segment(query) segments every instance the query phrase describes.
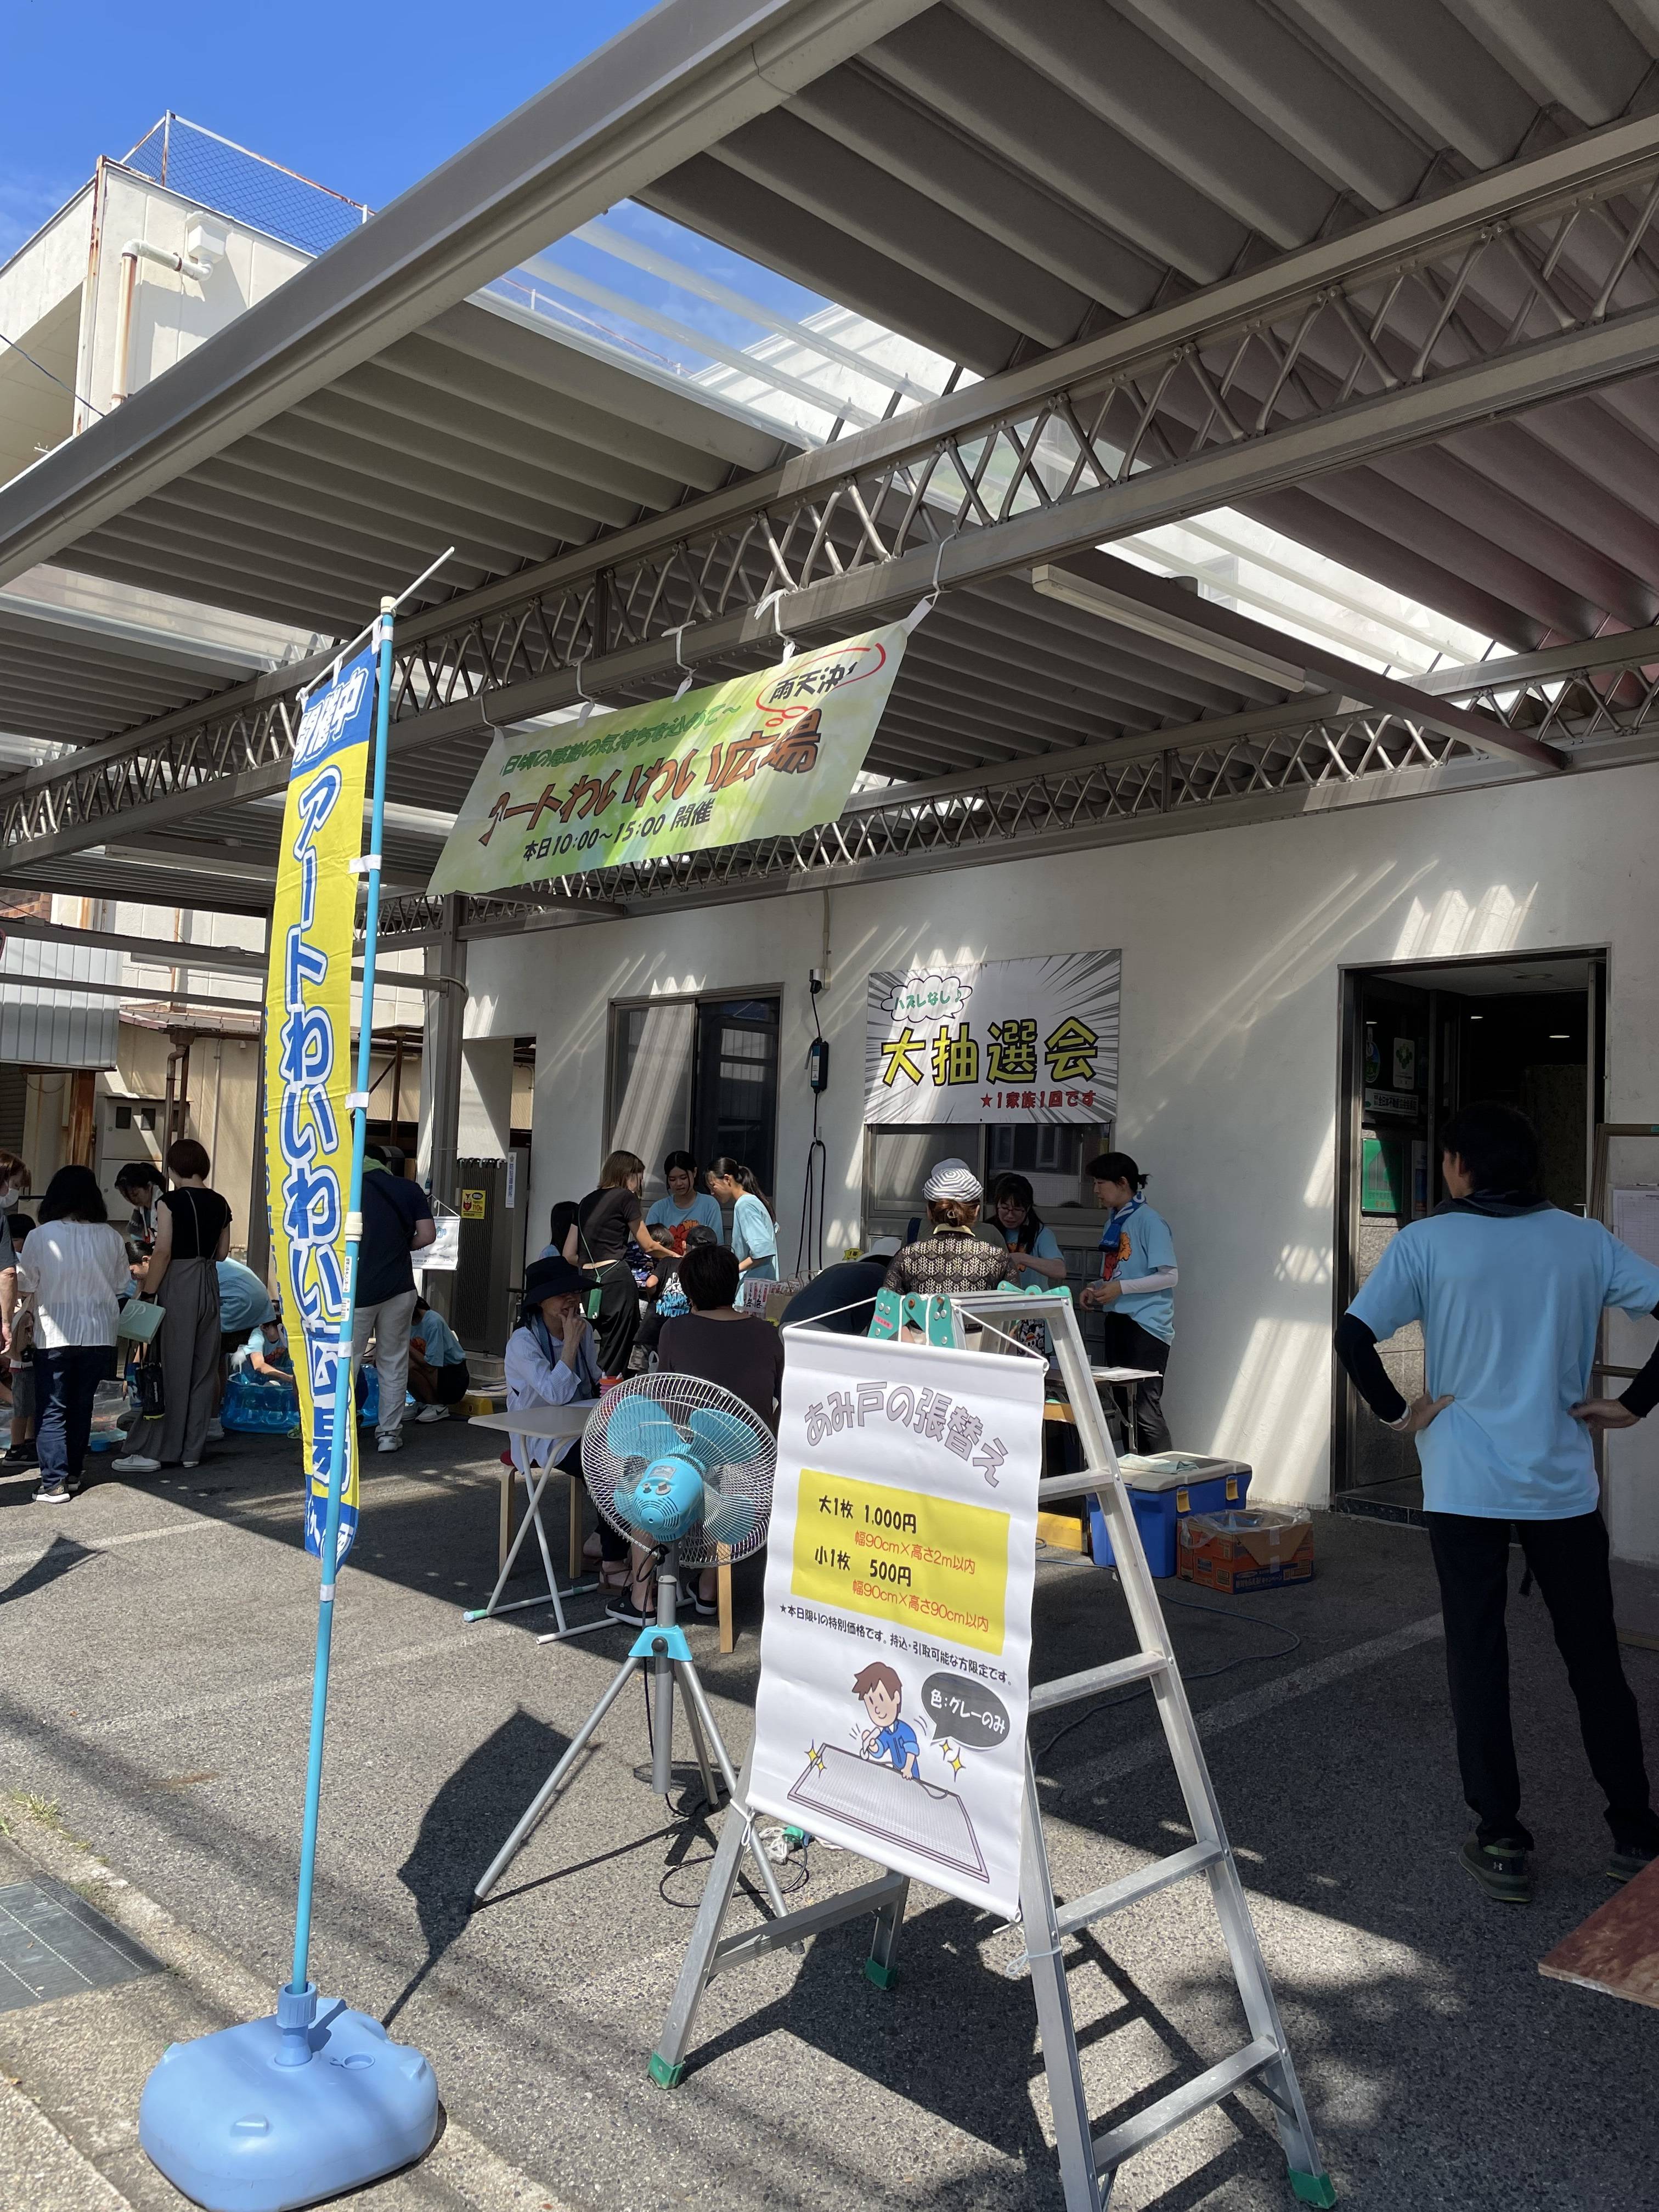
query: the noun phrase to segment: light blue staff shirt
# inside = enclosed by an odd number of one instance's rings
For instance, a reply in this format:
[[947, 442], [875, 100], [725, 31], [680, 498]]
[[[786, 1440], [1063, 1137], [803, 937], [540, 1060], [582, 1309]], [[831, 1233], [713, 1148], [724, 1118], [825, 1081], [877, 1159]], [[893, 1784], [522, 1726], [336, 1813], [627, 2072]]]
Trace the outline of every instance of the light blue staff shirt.
[[227, 1258], [216, 1263], [221, 1304], [221, 1325], [223, 1334], [239, 1334], [274, 1316], [275, 1306], [264, 1282], [252, 1268]]
[[[1044, 1224], [1030, 1249], [1030, 1257], [1054, 1261], [1062, 1258], [1061, 1249], [1052, 1230]], [[1052, 1280], [1030, 1267], [1026, 1267], [1014, 1279], [1020, 1290], [1042, 1292], [1055, 1291], [1063, 1286], [1062, 1283]], [[999, 1224], [993, 1221], [988, 1226], [1007, 1244], [1010, 1240]]]
[[1454, 1400], [1415, 1440], [1422, 1468], [1425, 1510], [1480, 1517], [1544, 1521], [1583, 1515], [1597, 1508], [1598, 1488], [1590, 1432], [1569, 1411], [1589, 1395], [1601, 1312], [1612, 1306], [1640, 1316], [1659, 1304], [1659, 1270], [1614, 1238], [1602, 1224], [1551, 1207], [1508, 1218], [1451, 1211], [1413, 1223], [1397, 1233], [1349, 1310], [1382, 1342], [1413, 1320], [1424, 1326], [1426, 1392]]
[[464, 1347], [442, 1316], [429, 1308], [425, 1313], [415, 1318], [411, 1325], [413, 1331], [422, 1336], [429, 1362], [437, 1366], [465, 1364], [465, 1357]]
[[[1136, 1279], [1177, 1265], [1170, 1225], [1139, 1196], [1110, 1217], [1101, 1238], [1102, 1279]], [[1125, 1294], [1103, 1310], [1123, 1316], [1165, 1343], [1172, 1343], [1174, 1334], [1174, 1297], [1170, 1289]]]
[[651, 1229], [672, 1229], [692, 1220], [710, 1230], [717, 1239], [721, 1238], [723, 1225], [720, 1204], [708, 1191], [695, 1192], [689, 1206], [682, 1207], [668, 1194], [656, 1200], [645, 1214], [645, 1225]]
[[755, 1263], [745, 1273], [745, 1280], [776, 1280], [776, 1228], [763, 1200], [745, 1191], [735, 1201], [731, 1248], [739, 1261], [750, 1256]]

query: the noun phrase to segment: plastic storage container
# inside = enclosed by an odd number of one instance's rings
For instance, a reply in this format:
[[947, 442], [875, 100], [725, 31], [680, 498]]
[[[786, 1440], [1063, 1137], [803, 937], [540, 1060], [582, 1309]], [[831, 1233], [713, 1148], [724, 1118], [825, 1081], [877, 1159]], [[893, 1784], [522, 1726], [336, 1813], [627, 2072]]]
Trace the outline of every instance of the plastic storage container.
[[[1233, 1460], [1173, 1451], [1154, 1455], [1124, 1455], [1119, 1461], [1152, 1575], [1158, 1578], [1173, 1577], [1177, 1572], [1177, 1535], [1179, 1522], [1190, 1512], [1215, 1513], [1243, 1504], [1247, 1498], [1253, 1471], [1247, 1464]], [[1093, 1559], [1097, 1565], [1115, 1564], [1103, 1514], [1091, 1499], [1091, 1521]]]
[[300, 1419], [297, 1388], [290, 1379], [261, 1378], [245, 1367], [233, 1372], [224, 1395], [221, 1413], [222, 1424], [228, 1432], [286, 1434]]
[[126, 1430], [118, 1418], [129, 1411], [129, 1395], [125, 1382], [106, 1380], [98, 1382], [93, 1405], [88, 1449], [104, 1451], [125, 1447]]

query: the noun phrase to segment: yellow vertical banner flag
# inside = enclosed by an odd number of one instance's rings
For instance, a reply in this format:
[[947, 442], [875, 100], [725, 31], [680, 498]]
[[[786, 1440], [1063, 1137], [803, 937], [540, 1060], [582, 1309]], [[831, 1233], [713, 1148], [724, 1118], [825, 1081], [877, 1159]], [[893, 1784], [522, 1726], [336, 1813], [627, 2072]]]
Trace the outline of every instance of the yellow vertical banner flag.
[[265, 1137], [272, 1250], [278, 1287], [295, 1358], [307, 1482], [305, 1547], [320, 1555], [326, 1513], [337, 1407], [339, 1401], [347, 1439], [336, 1565], [349, 1552], [359, 1517], [356, 1437], [349, 1361], [340, 1372], [339, 1340], [349, 1303], [346, 1237], [352, 1153], [351, 971], [363, 800], [376, 691], [375, 655], [366, 650], [309, 697], [302, 715], [288, 790], [270, 930], [266, 1009]]

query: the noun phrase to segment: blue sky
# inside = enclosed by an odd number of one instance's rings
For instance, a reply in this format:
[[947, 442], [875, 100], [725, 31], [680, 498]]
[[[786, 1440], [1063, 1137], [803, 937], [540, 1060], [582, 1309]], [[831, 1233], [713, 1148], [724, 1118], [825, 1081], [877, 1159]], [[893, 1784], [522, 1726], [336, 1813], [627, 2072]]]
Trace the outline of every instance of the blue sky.
[[483, 9], [409, 0], [399, 7], [369, 7], [354, 0], [288, 0], [279, 8], [237, 5], [157, 16], [101, 0], [3, 0], [0, 59], [0, 260], [4, 258], [89, 177], [98, 155], [122, 155], [168, 108], [372, 206], [385, 204], [647, 9], [636, 0], [493, 0]]
[[[395, 11], [348, 0], [289, 0], [281, 11], [239, 6], [179, 17], [177, 34], [142, 33], [131, 8], [82, 0], [69, 26], [61, 0], [1, 0], [9, 24], [0, 48], [0, 261], [3, 261], [90, 176], [98, 155], [124, 155], [168, 109], [374, 208], [380, 207], [645, 12], [639, 0], [497, 0], [483, 12], [414, 0]], [[612, 220], [659, 251], [681, 256], [731, 287], [799, 318], [823, 304], [815, 295], [640, 209], [622, 208]], [[741, 349], [765, 334], [762, 328], [573, 241], [555, 250], [569, 266]], [[693, 349], [574, 298], [567, 304], [645, 352], [695, 371], [707, 359]]]

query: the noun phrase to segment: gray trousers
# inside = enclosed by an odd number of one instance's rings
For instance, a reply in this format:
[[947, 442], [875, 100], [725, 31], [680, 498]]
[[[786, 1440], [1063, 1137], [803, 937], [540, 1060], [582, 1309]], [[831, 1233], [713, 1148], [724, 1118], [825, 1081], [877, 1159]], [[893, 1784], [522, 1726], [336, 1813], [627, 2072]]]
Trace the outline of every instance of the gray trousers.
[[162, 1419], [137, 1423], [130, 1432], [129, 1452], [155, 1459], [164, 1465], [202, 1461], [217, 1390], [221, 1346], [221, 1310], [216, 1268], [212, 1259], [173, 1257], [153, 1296], [165, 1307], [166, 1316], [145, 1358], [161, 1359], [166, 1407]]
[[396, 1435], [400, 1431], [405, 1413], [410, 1327], [416, 1294], [413, 1289], [374, 1305], [355, 1307], [353, 1316], [353, 1378], [361, 1366], [372, 1334], [374, 1342], [380, 1396], [377, 1435]]

